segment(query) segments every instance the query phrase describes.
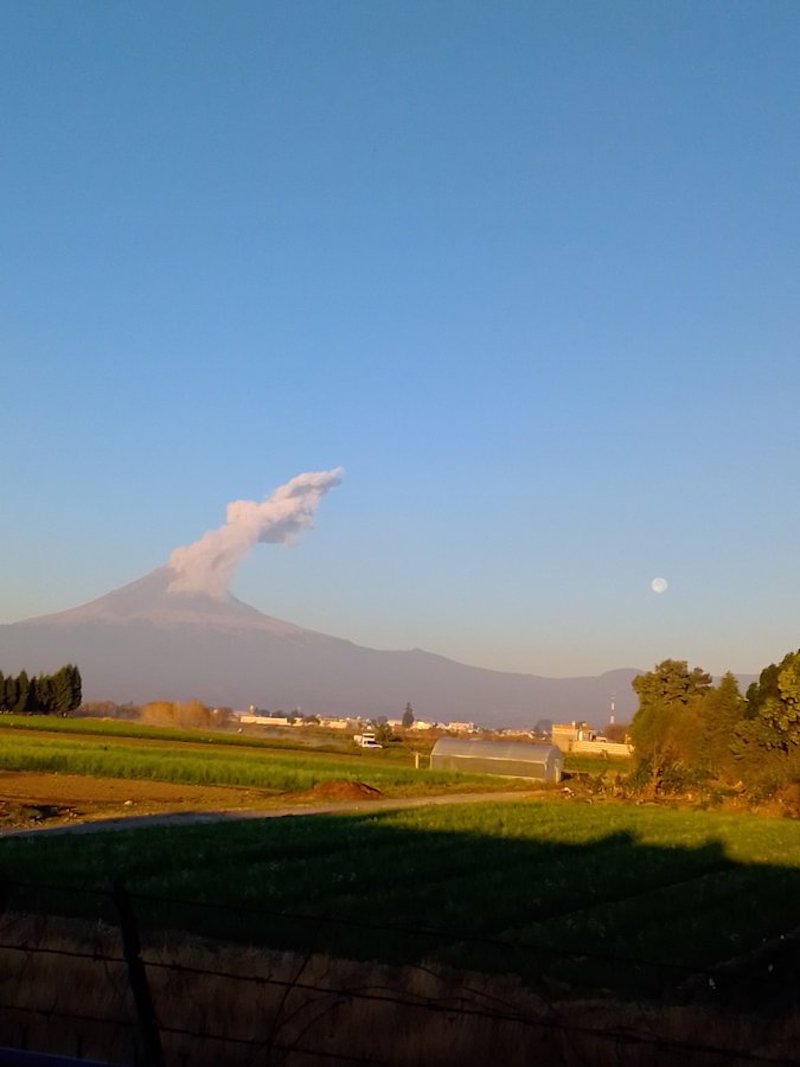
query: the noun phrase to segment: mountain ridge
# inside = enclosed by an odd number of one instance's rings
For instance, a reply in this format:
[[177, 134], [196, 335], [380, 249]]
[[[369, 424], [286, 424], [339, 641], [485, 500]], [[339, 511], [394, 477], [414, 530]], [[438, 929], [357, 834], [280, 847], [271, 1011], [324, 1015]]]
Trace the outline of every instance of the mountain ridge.
[[370, 648], [269, 616], [231, 595], [171, 591], [173, 572], [168, 564], [102, 596], [77, 607], [0, 626], [0, 669], [10, 673], [23, 667], [31, 673], [53, 670], [65, 662], [76, 662], [83, 673], [85, 698], [139, 703], [154, 699], [198, 699], [217, 705], [301, 708], [303, 712], [398, 716], [409, 701], [419, 719], [474, 721], [484, 725], [529, 726], [541, 719], [585, 719], [602, 727], [614, 698], [619, 722], [631, 718], [636, 702], [629, 682], [640, 670], [620, 667], [597, 676], [557, 678], [471, 666], [423, 649], [385, 650]]

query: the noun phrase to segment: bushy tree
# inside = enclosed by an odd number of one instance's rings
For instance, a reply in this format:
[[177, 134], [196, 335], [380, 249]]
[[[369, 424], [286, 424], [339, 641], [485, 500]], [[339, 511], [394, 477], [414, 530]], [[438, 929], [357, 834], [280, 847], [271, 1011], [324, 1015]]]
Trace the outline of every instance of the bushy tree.
[[[770, 762], [778, 767], [783, 757], [795, 759], [800, 748], [800, 651], [788, 653], [779, 664], [771, 664], [762, 670], [758, 682], [751, 685], [747, 692], [747, 721], [740, 724], [736, 732], [734, 751], [745, 772], [752, 773], [768, 754], [776, 754], [779, 760]], [[789, 773], [788, 763], [784, 760], [784, 774]]]
[[653, 706], [675, 706], [688, 704], [691, 698], [706, 691], [710, 688], [712, 680], [710, 675], [697, 666], [689, 671], [687, 662], [667, 659], [655, 667], [653, 671], [640, 675], [633, 679], [632, 685], [639, 698], [639, 712]]
[[779, 749], [787, 753], [800, 743], [800, 651], [787, 654], [778, 666], [777, 675], [777, 690], [768, 693], [758, 708], [756, 722], [761, 726], [761, 736], [767, 748]]
[[182, 703], [166, 701], [154, 701], [142, 706], [140, 713], [141, 721], [151, 725], [193, 728], [207, 728], [216, 724], [216, 718], [208, 707], [198, 700], [193, 700]]
[[778, 664], [772, 663], [761, 671], [758, 682], [753, 682], [748, 688], [746, 694], [746, 718], [752, 720], [757, 719], [764, 704], [770, 697], [779, 697], [778, 678], [780, 670]]
[[406, 729], [410, 729], [415, 721], [415, 717], [413, 709], [409, 701], [406, 706], [402, 718], [402, 726]]
[[167, 701], [151, 701], [141, 707], [140, 714], [141, 721], [149, 725], [166, 726], [177, 726], [177, 704]]
[[603, 732], [609, 741], [616, 743], [624, 743], [630, 732], [630, 724], [620, 723], [608, 723]]
[[691, 774], [695, 774], [702, 769], [703, 701], [711, 686], [711, 676], [699, 668], [688, 669], [688, 662], [668, 659], [657, 665], [654, 670], [633, 678], [632, 685], [639, 698], [639, 706], [630, 728], [634, 748], [637, 778], [657, 793], [679, 785]]

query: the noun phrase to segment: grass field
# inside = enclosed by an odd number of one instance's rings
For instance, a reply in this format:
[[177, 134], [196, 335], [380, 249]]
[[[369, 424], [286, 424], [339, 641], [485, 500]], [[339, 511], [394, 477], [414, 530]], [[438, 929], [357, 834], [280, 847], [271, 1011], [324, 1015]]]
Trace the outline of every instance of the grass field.
[[25, 902], [52, 911], [91, 916], [108, 914], [107, 888], [114, 877], [122, 877], [136, 896], [143, 924], [285, 948], [394, 963], [426, 961], [479, 970], [502, 970], [588, 988], [658, 992], [697, 971], [708, 970], [790, 932], [796, 923], [800, 872], [800, 825], [792, 821], [621, 806], [593, 806], [541, 799], [525, 801], [342, 817], [301, 817], [267, 822], [120, 832], [81, 838], [43, 836], [0, 842], [0, 867], [13, 905], [15, 880], [72, 885], [78, 893], [23, 892]]
[[[91, 717], [76, 718], [40, 715], [25, 715], [1, 714], [0, 719], [0, 739], [4, 738], [3, 730], [19, 730], [63, 734], [178, 742], [235, 747], [305, 750], [309, 747], [303, 740], [303, 731], [296, 732], [296, 737], [286, 737], [280, 734], [268, 737], [258, 737], [252, 733], [244, 734], [218, 729], [153, 726], [125, 720], [100, 719]], [[344, 746], [341, 734], [314, 728], [312, 732], [330, 742], [331, 750], [341, 751]], [[324, 748], [324, 744], [317, 747]]]
[[66, 719], [35, 721], [0, 716], [0, 769], [130, 779], [146, 779], [194, 785], [246, 786], [278, 794], [310, 790], [328, 781], [357, 780], [377, 788], [389, 797], [452, 791], [530, 789], [531, 782], [494, 776], [457, 774], [414, 769], [412, 752], [376, 751], [333, 752], [249, 742], [237, 736], [134, 726]]

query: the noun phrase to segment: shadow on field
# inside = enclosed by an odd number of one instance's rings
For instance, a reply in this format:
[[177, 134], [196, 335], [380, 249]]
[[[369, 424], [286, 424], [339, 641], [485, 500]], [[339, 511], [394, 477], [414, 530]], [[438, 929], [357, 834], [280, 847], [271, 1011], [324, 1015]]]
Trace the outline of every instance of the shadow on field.
[[141, 931], [179, 931], [232, 942], [395, 965], [435, 965], [480, 972], [512, 974], [559, 995], [608, 993], [682, 1000], [704, 998], [772, 1012], [792, 1007], [799, 974], [797, 937], [800, 873], [796, 868], [733, 861], [720, 841], [666, 847], [644, 844], [629, 830], [560, 842], [552, 825], [537, 836], [537, 807], [528, 806], [525, 826], [494, 823], [483, 832], [458, 830], [456, 809], [436, 814], [442, 829], [425, 829], [426, 812], [298, 817], [254, 823], [240, 821], [89, 834], [80, 838], [45, 836], [0, 841], [0, 867], [7, 907], [116, 921], [109, 886], [121, 878], [132, 896]]
[[[653, 1065], [791, 1061], [800, 1035], [797, 1005], [799, 871], [793, 867], [733, 860], [721, 839], [702, 839], [720, 822], [670, 821], [668, 813], [525, 803], [492, 806], [224, 822], [73, 835], [41, 834], [0, 840], [0, 879], [5, 907], [0, 930], [0, 1043], [106, 1058], [119, 1063], [149, 1061], [131, 996], [133, 984], [117, 928], [134, 923], [127, 949], [140, 940], [152, 1001], [148, 1026], [162, 1038], [166, 1064], [371, 1064], [475, 1067], [494, 1060], [510, 1067], [531, 1063]], [[742, 835], [727, 821], [739, 856], [759, 854], [760, 826], [743, 822]], [[772, 841], [796, 842], [798, 828], [790, 822], [771, 825]], [[679, 843], [653, 845], [639, 839], [646, 832]]]

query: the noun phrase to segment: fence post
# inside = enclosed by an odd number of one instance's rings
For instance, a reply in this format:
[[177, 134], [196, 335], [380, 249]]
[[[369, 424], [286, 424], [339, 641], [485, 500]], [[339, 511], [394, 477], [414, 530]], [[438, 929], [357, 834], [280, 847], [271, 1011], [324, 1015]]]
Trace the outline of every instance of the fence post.
[[124, 955], [127, 966], [130, 985], [134, 1000], [146, 1067], [164, 1067], [164, 1063], [160, 1037], [144, 964], [140, 955], [140, 945], [137, 924], [129, 895], [122, 879], [117, 879], [114, 884], [113, 893], [115, 903], [119, 916]]

